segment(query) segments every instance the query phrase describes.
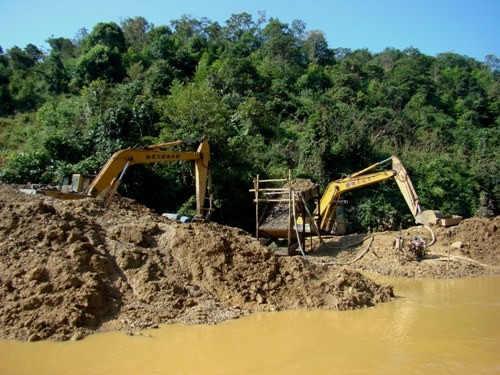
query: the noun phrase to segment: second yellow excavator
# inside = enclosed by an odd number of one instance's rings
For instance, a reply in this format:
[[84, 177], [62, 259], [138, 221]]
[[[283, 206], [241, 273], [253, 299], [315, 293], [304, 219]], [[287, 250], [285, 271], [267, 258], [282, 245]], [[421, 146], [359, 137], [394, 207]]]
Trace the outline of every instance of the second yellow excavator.
[[[417, 224], [428, 224], [427, 218], [439, 216], [439, 212], [433, 211], [433, 215], [424, 214], [421, 209], [420, 201], [408, 174], [399, 157], [393, 156], [389, 158], [343, 178], [331, 182], [323, 194], [319, 197], [319, 187], [308, 180], [304, 183], [297, 180], [285, 179], [261, 180], [257, 177], [254, 181], [254, 189], [250, 190], [255, 193], [257, 234], [271, 239], [288, 238], [296, 237], [297, 230], [302, 234], [318, 232], [325, 234], [345, 235], [345, 224], [338, 218], [343, 196], [347, 192], [394, 178]], [[378, 167], [392, 161], [392, 168], [388, 170], [368, 173]], [[274, 188], [268, 187], [267, 183], [285, 183], [284, 187]], [[259, 212], [259, 203], [266, 203], [263, 211]], [[310, 209], [312, 201], [316, 202], [314, 210]]]
[[[332, 233], [334, 229], [334, 219], [336, 215], [337, 204], [342, 195], [352, 190], [360, 188], [394, 178], [417, 224], [421, 223], [420, 217], [421, 211], [420, 201], [408, 174], [401, 161], [397, 156], [392, 157], [380, 162], [374, 164], [362, 170], [352, 174], [344, 178], [331, 182], [322, 196], [316, 208], [314, 214], [319, 220], [318, 226], [321, 231]], [[392, 160], [392, 169], [368, 174], [368, 172]], [[345, 228], [338, 228], [336, 232], [338, 234], [345, 232]]]

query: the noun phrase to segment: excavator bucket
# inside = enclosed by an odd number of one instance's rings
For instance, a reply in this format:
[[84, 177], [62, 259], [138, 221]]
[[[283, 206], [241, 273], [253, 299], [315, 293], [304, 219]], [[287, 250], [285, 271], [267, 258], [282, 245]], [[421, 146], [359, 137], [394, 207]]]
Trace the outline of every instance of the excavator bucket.
[[425, 210], [420, 213], [415, 217], [415, 221], [417, 224], [428, 225], [438, 225], [440, 222], [442, 216], [440, 212], [441, 211], [429, 210]]
[[448, 227], [456, 225], [460, 223], [463, 219], [463, 217], [458, 215], [443, 215], [440, 211], [430, 210], [425, 210], [418, 215], [415, 219], [417, 224], [427, 225], [427, 226], [431, 225], [436, 225], [444, 227]]

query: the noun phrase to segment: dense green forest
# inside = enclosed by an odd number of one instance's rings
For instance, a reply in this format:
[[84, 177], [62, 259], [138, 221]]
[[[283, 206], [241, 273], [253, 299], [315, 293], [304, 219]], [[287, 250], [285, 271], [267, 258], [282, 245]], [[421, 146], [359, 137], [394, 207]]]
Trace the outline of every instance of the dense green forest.
[[[91, 31], [80, 29], [73, 40], [53, 36], [47, 40], [49, 51], [42, 51], [35, 45], [0, 50], [0, 181], [6, 183], [53, 182], [70, 173], [95, 174], [115, 150], [133, 146], [208, 136], [212, 150], [212, 172], [216, 209], [214, 220], [250, 229], [254, 215], [252, 197], [248, 191], [255, 176], [286, 177], [290, 168], [294, 177], [309, 178], [325, 187], [329, 181], [358, 170], [394, 154], [400, 157], [409, 171], [424, 208], [466, 216], [498, 214], [500, 195], [500, 159], [498, 155], [500, 136], [500, 65], [497, 56], [486, 56], [484, 63], [452, 52], [429, 56], [412, 47], [402, 50], [388, 48], [380, 53], [329, 47], [322, 31], [308, 29], [300, 20], [288, 24], [262, 14], [257, 20], [247, 13], [232, 15], [224, 24], [186, 16], [157, 27], [142, 17], [128, 18], [119, 25], [113, 22], [97, 24]], [[130, 167], [120, 192], [161, 212], [190, 211], [193, 203], [193, 166], [189, 162]], [[352, 230], [381, 229], [411, 223], [411, 217], [394, 183], [386, 182], [350, 193], [346, 213]]]

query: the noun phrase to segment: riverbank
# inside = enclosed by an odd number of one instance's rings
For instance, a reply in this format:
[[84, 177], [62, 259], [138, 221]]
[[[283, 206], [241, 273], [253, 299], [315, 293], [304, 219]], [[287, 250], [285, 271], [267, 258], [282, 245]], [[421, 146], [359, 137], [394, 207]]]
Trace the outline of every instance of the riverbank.
[[299, 257], [278, 257], [244, 231], [212, 223], [196, 224], [177, 224], [128, 199], [115, 197], [110, 207], [103, 208], [90, 199], [67, 201], [36, 195], [26, 195], [9, 186], [0, 186], [0, 204], [2, 217], [0, 223], [0, 338], [36, 341], [44, 339], [62, 340], [82, 338], [96, 331], [125, 330], [132, 334], [165, 323], [212, 324], [260, 311], [275, 311], [293, 309], [320, 309], [341, 310], [362, 308], [391, 300], [393, 293], [391, 285], [379, 285], [355, 270], [340, 267], [328, 268], [315, 265]]
[[422, 260], [417, 260], [407, 252], [407, 245], [412, 238], [419, 237], [424, 239], [428, 244], [432, 243], [432, 236], [427, 228], [421, 227], [415, 227], [397, 232], [381, 232], [368, 235], [355, 235], [327, 238], [321, 244], [317, 239], [313, 246], [316, 250], [307, 255], [310, 261], [317, 264], [347, 265], [361, 271], [366, 271], [382, 275], [397, 277], [422, 278], [463, 278], [496, 275], [500, 275], [500, 217], [493, 218], [473, 218], [462, 221], [459, 225], [446, 228], [435, 226], [430, 228], [434, 234], [435, 240], [433, 244], [427, 248], [425, 256]]
[[[394, 250], [394, 237], [402, 234], [389, 232], [376, 234], [360, 260], [351, 264], [349, 259], [365, 246], [337, 248], [356, 238], [348, 236], [330, 240], [307, 258], [278, 256], [244, 231], [212, 223], [179, 225], [130, 200], [116, 197], [108, 208], [103, 208], [90, 199], [66, 201], [40, 196], [25, 195], [10, 186], [0, 185], [1, 222], [0, 229], [0, 338], [36, 341], [44, 339], [59, 340], [80, 339], [97, 331], [123, 330], [133, 334], [165, 323], [212, 324], [260, 311], [301, 310], [343, 310], [363, 308], [391, 300], [394, 295], [392, 286], [378, 284], [361, 273], [367, 271], [388, 275], [412, 277], [467, 277], [498, 273], [498, 219], [472, 219], [455, 228], [455, 240], [469, 231], [467, 246], [459, 250], [477, 262], [447, 261], [435, 258], [432, 252], [421, 262], [402, 260], [399, 253]], [[445, 233], [437, 232], [436, 249], [443, 250]]]

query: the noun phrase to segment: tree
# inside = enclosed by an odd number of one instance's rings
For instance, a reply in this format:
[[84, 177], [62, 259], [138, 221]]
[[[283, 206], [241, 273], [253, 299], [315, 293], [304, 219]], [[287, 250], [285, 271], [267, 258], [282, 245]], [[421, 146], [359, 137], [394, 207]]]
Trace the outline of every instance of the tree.
[[25, 70], [33, 67], [37, 63], [39, 56], [38, 54], [34, 54], [15, 46], [7, 50], [7, 54], [11, 65], [13, 69], [20, 70]]
[[485, 58], [485, 62], [489, 69], [493, 72], [497, 74], [500, 72], [500, 60], [497, 56], [489, 54]]
[[69, 82], [69, 77], [67, 73], [59, 53], [55, 52], [51, 52], [47, 60], [46, 77], [47, 82], [49, 91], [55, 94], [60, 94], [67, 91]]
[[328, 48], [328, 44], [324, 35], [324, 33], [318, 30], [309, 31], [306, 35], [306, 39], [304, 43], [304, 48], [307, 54], [309, 62], [315, 64], [322, 66], [329, 65], [333, 64], [334, 60], [334, 54], [332, 50]]
[[146, 79], [145, 88], [146, 92], [153, 96], [160, 95], [167, 95], [170, 91], [170, 87], [172, 83], [177, 75], [176, 71], [166, 60], [161, 59], [154, 61], [145, 74], [145, 81]]
[[404, 54], [399, 50], [394, 48], [387, 48], [375, 57], [375, 61], [379, 63], [383, 68], [385, 73], [391, 73], [396, 63]]
[[77, 48], [73, 42], [69, 39], [61, 37], [57, 38], [51, 37], [53, 38], [46, 39], [51, 49], [51, 54], [58, 54], [61, 59], [66, 59], [75, 57], [77, 52]]
[[208, 86], [207, 82], [184, 84], [177, 82], [172, 85], [171, 90], [171, 95], [166, 99], [162, 108], [162, 120], [164, 125], [162, 127], [162, 136], [166, 139], [184, 139], [197, 138], [203, 136], [208, 136], [212, 144], [221, 143], [225, 143], [230, 135], [231, 128], [228, 125], [228, 113], [227, 109], [222, 102], [220, 97], [215, 90]]
[[79, 51], [83, 49], [87, 39], [89, 35], [88, 30], [84, 27], [78, 30], [75, 35], [74, 39], [72, 41]]
[[254, 22], [251, 15], [247, 13], [241, 13], [237, 14], [233, 14], [226, 22], [226, 26], [223, 30], [223, 36], [226, 42], [224, 54], [227, 55], [242, 57], [247, 57], [259, 48], [261, 44], [260, 33], [258, 24]]
[[120, 27], [114, 22], [104, 23], [101, 22], [96, 25], [88, 36], [85, 42], [85, 52], [88, 52], [98, 45], [102, 45], [107, 47], [111, 50], [117, 53], [122, 53], [126, 51], [126, 46], [125, 37]]
[[257, 70], [252, 61], [248, 58], [228, 57], [216, 61], [210, 69], [209, 77], [208, 79], [213, 87], [219, 89], [222, 93], [227, 94], [244, 95], [242, 96], [252, 95], [257, 91], [260, 81]]
[[11, 96], [15, 104], [15, 108], [22, 111], [27, 111], [36, 109], [44, 100], [46, 87], [44, 79], [36, 72], [32, 70], [15, 70], [10, 77], [8, 87]]
[[171, 37], [172, 32], [170, 28], [166, 26], [162, 26], [158, 27], [154, 27], [149, 33], [150, 42], [145, 48], [142, 55], [145, 61], [145, 65], [148, 66], [152, 64], [156, 60], [160, 60], [171, 61], [173, 57], [175, 52], [174, 41]]
[[136, 17], [134, 18], [127, 18], [123, 21], [122, 21], [121, 25], [126, 43], [134, 52], [141, 52], [150, 41], [150, 37], [149, 33], [153, 26], [143, 17]]
[[125, 70], [122, 64], [121, 54], [115, 49], [102, 44], [97, 44], [86, 53], [80, 57], [76, 65], [75, 76], [80, 85], [86, 85], [97, 79], [109, 80], [111, 82], [121, 82], [121, 81], [125, 75]]
[[411, 48], [403, 51], [403, 55], [407, 55], [397, 61], [390, 75], [390, 82], [394, 87], [398, 87], [401, 91], [403, 96], [403, 105], [418, 91], [429, 93], [434, 92], [433, 82], [430, 75], [431, 58], [422, 54], [416, 49]]
[[8, 66], [9, 66], [9, 62], [6, 56], [0, 54], [0, 116], [8, 114], [11, 112], [13, 106], [12, 99], [9, 89], [10, 76]]
[[306, 73], [299, 78], [297, 82], [297, 87], [302, 90], [312, 90], [315, 92], [321, 92], [331, 87], [332, 83], [331, 79], [325, 71], [323, 67], [316, 65], [310, 64], [308, 68]]
[[208, 46], [207, 34], [206, 30], [210, 25], [210, 21], [204, 18], [200, 20], [194, 18], [190, 16], [184, 15], [180, 19], [171, 21], [171, 24], [174, 29], [174, 33], [169, 37], [173, 43], [173, 55], [170, 61], [175, 69], [181, 72], [181, 79], [186, 80], [194, 75], [196, 68]]
[[273, 65], [273, 70], [280, 71], [280, 76], [285, 77], [289, 75], [291, 70], [296, 67], [303, 67], [305, 63], [305, 56], [301, 48], [302, 42], [294, 33], [300, 32], [300, 28], [296, 25], [296, 30], [291, 30], [287, 24], [282, 23], [277, 19], [271, 19], [264, 29], [262, 33], [264, 40], [262, 51], [264, 57]]
[[425, 202], [425, 208], [430, 209], [437, 207], [445, 214], [454, 214], [470, 216], [477, 206], [475, 201], [479, 199], [478, 183], [471, 179], [471, 172], [464, 163], [457, 163], [450, 154], [439, 155], [428, 153], [424, 159], [418, 158], [423, 161], [416, 166], [415, 173], [416, 189], [422, 202]]

